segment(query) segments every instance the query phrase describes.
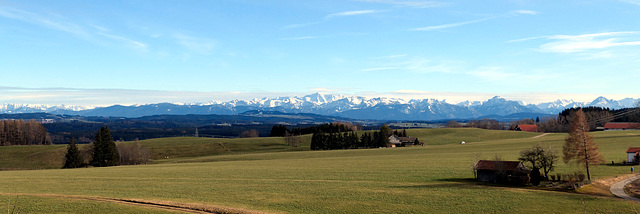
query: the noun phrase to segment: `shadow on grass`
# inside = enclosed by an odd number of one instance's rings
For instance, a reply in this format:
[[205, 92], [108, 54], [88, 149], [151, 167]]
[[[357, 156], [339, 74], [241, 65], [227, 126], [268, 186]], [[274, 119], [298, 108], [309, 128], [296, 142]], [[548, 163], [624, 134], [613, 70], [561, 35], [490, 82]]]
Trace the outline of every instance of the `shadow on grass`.
[[400, 188], [480, 188], [482, 187], [478, 184], [483, 184], [480, 182], [476, 181], [476, 179], [470, 178], [447, 178], [443, 179], [439, 179], [435, 180], [439, 182], [416, 185], [395, 186], [395, 187]]

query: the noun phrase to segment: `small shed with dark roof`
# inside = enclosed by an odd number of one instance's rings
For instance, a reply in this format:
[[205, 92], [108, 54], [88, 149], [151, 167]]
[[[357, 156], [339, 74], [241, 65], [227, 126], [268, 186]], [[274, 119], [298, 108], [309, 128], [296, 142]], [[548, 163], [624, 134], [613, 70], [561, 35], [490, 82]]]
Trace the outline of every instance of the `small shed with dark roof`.
[[481, 160], [476, 164], [475, 168], [477, 175], [477, 180], [484, 182], [498, 183], [509, 184], [521, 185], [525, 184], [529, 182], [529, 175], [531, 171], [527, 168], [519, 161], [501, 161]]

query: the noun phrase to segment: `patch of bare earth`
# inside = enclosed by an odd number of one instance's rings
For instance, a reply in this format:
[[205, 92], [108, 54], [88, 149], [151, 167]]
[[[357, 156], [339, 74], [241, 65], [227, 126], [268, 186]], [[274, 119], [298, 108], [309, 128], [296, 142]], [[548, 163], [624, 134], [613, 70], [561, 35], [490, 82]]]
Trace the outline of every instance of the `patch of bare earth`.
[[1, 195], [22, 196], [47, 197], [66, 198], [80, 200], [88, 200], [106, 202], [153, 208], [174, 211], [178, 211], [188, 213], [205, 213], [228, 214], [266, 214], [266, 212], [256, 211], [237, 208], [203, 204], [187, 203], [183, 203], [168, 201], [162, 201], [138, 199], [122, 199], [92, 196], [68, 195], [42, 194], [5, 193], [0, 193]]
[[635, 176], [635, 174], [628, 174], [626, 175], [622, 175], [610, 178], [598, 179], [591, 183], [582, 187], [577, 190], [578, 193], [594, 195], [614, 197], [610, 190], [611, 185], [631, 177]]
[[627, 194], [631, 196], [636, 198], [640, 198], [640, 180], [636, 180], [627, 185], [624, 189]]

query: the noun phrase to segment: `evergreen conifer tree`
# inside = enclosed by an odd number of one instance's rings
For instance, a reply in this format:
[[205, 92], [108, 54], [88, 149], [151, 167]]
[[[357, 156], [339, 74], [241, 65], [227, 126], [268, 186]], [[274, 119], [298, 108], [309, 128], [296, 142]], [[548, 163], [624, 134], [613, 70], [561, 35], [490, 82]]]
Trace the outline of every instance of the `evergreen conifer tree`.
[[65, 163], [63, 167], [64, 168], [75, 168], [82, 167], [84, 163], [80, 155], [79, 149], [75, 143], [75, 139], [71, 138], [67, 149], [67, 153], [65, 156]]
[[95, 140], [93, 147], [93, 157], [90, 164], [95, 167], [115, 166], [119, 164], [119, 154], [116, 145], [111, 136], [109, 128], [105, 126], [106, 127], [102, 127], [96, 135]]

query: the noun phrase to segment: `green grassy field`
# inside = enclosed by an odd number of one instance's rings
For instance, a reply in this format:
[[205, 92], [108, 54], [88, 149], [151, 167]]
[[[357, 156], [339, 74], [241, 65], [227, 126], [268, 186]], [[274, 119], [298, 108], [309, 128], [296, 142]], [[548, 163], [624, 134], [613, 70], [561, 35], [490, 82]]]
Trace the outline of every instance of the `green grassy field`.
[[[0, 193], [49, 194], [168, 201], [206, 206], [219, 206], [278, 213], [522, 213], [613, 213], [632, 213], [640, 209], [640, 204], [613, 198], [570, 193], [482, 185], [472, 181], [471, 161], [475, 155], [490, 159], [497, 154], [507, 160], [515, 160], [521, 150], [539, 144], [552, 146], [560, 151], [565, 134], [552, 134], [539, 138], [531, 138], [538, 134], [504, 131], [491, 131], [475, 129], [443, 129], [439, 130], [408, 130], [408, 135], [417, 136], [426, 143], [427, 147], [418, 147], [325, 151], [287, 151], [301, 148], [278, 146], [278, 138], [242, 139], [238, 140], [177, 138], [161, 139], [140, 142], [157, 152], [163, 151], [167, 154], [176, 154], [160, 164], [100, 168], [0, 171]], [[626, 156], [625, 150], [630, 146], [640, 146], [640, 131], [593, 133], [607, 161], [622, 161]], [[599, 179], [628, 173], [630, 167], [602, 165], [592, 169], [592, 177]], [[44, 207], [77, 202], [36, 197]], [[567, 173], [584, 170], [578, 167], [559, 164], [556, 173]], [[221, 142], [229, 149], [222, 152], [212, 146]], [[176, 144], [191, 145], [186, 152], [181, 147], [168, 148]], [[213, 151], [220, 151], [215, 155], [205, 155], [207, 146]], [[63, 212], [54, 208], [37, 212], [52, 213]], [[265, 149], [261, 152], [252, 152], [251, 146]], [[0, 200], [0, 211], [6, 208]], [[30, 204], [24, 203], [25, 208], [33, 208]], [[1, 201], [11, 196], [0, 196]], [[462, 140], [467, 141], [465, 145], [458, 144]], [[111, 211], [120, 208], [104, 208]], [[108, 206], [98, 202], [97, 206]], [[137, 213], [132, 210], [122, 212]]]

